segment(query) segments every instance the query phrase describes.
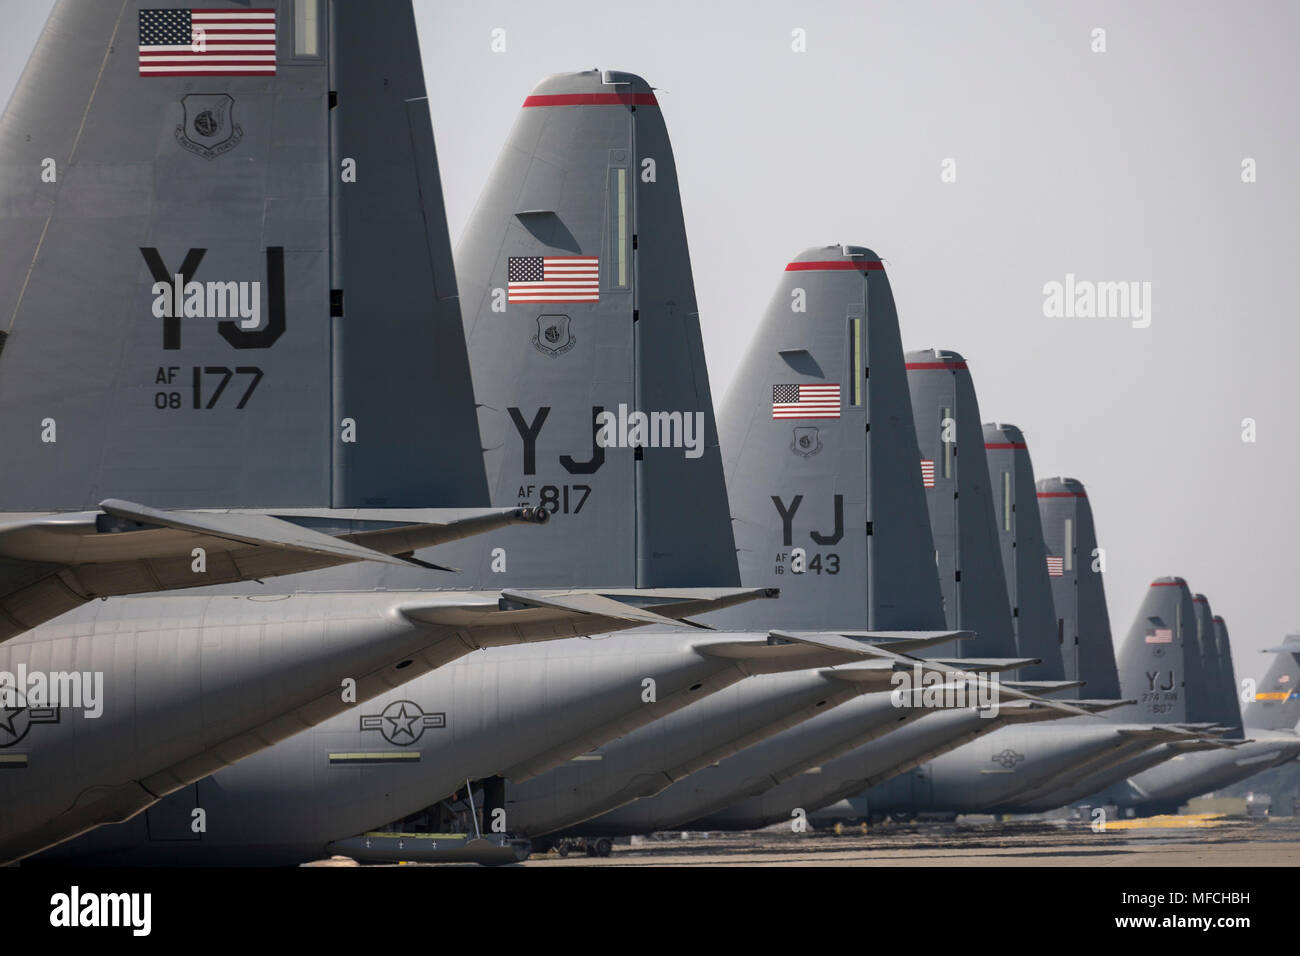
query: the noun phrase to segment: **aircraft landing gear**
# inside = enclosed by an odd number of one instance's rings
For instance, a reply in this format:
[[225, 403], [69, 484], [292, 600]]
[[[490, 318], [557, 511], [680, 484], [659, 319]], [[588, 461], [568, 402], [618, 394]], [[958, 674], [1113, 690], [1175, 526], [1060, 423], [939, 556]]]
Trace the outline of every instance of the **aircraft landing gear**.
[[589, 858], [608, 857], [612, 854], [613, 840], [607, 837], [590, 840], [580, 837], [576, 838], [566, 838], [556, 841], [555, 848], [561, 857], [567, 857], [571, 850], [582, 850]]

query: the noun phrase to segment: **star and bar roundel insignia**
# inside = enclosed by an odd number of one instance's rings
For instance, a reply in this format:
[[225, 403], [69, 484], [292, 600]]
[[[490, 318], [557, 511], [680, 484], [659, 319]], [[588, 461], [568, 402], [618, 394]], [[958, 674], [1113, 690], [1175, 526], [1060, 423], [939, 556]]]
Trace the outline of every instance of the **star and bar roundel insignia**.
[[33, 724], [58, 723], [60, 718], [59, 707], [28, 707], [23, 693], [15, 688], [3, 687], [4, 694], [0, 694], [0, 749], [16, 745], [25, 737]]
[[1018, 763], [1025, 759], [1024, 755], [1012, 749], [1008, 748], [992, 756], [991, 761], [997, 763], [1006, 769], [1014, 769]]
[[391, 702], [380, 714], [360, 715], [360, 731], [378, 730], [388, 742], [400, 746], [409, 745], [419, 740], [426, 729], [440, 729], [446, 727], [446, 717], [444, 712], [425, 713], [418, 704], [408, 700]]

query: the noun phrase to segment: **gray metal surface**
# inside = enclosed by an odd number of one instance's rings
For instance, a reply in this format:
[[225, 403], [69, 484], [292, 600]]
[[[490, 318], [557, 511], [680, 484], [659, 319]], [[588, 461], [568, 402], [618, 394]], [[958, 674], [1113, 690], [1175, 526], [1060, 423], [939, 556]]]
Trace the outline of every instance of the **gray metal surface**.
[[1116, 712], [1117, 718], [1164, 723], [1181, 723], [1188, 720], [1187, 679], [1186, 659], [1196, 646], [1196, 613], [1190, 590], [1182, 577], [1163, 577], [1152, 582], [1116, 657], [1122, 695], [1137, 702]]
[[1039, 510], [1032, 463], [1024, 434], [1015, 425], [984, 423], [983, 434], [995, 507], [995, 518], [1017, 649], [1022, 656], [1040, 658], [1042, 663], [1020, 669], [1019, 678], [1026, 680], [1065, 681], [1065, 671]]
[[[782, 587], [781, 626], [799, 629], [942, 629], [944, 624], [919, 471], [912, 466], [916, 444], [895, 307], [887, 276], [878, 255], [863, 247], [834, 245], [807, 249], [788, 262], [719, 415], [742, 581]], [[811, 415], [778, 418], [774, 412], [774, 390], [782, 386], [838, 387], [838, 399]], [[791, 573], [794, 549], [803, 550], [807, 571]], [[748, 623], [748, 612], [737, 609], [732, 620]], [[1003, 656], [981, 643], [980, 652]]]
[[966, 360], [956, 352], [933, 349], [906, 352], [907, 377], [922, 459], [933, 464], [933, 483], [926, 493], [946, 616], [949, 626], [972, 630], [978, 634], [978, 648], [962, 648], [965, 654], [1012, 656], [1017, 652], [1004, 571], [999, 553], [993, 500], [978, 403]]
[[1095, 698], [1117, 698], [1121, 696], [1105, 594], [1102, 567], [1094, 520], [1084, 484], [1074, 478], [1050, 477], [1037, 482], [1038, 501], [1047, 555], [1061, 560], [1062, 574], [1051, 576], [1054, 605], [1058, 620], [1058, 638], [1062, 647], [1066, 680], [1085, 680], [1081, 695]]

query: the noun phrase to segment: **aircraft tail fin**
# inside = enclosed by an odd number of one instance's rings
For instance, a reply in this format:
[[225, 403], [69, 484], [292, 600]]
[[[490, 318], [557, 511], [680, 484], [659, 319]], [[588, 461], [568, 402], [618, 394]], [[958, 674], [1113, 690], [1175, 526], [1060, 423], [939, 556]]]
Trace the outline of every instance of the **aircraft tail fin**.
[[1223, 618], [1217, 615], [1213, 619], [1215, 635], [1215, 646], [1217, 666], [1217, 675], [1215, 679], [1215, 719], [1222, 725], [1229, 728], [1228, 736], [1239, 739], [1243, 736], [1244, 730], [1239, 692], [1233, 664], [1229, 634]]
[[527, 97], [457, 249], [457, 267], [492, 501], [545, 507], [557, 521], [547, 549], [502, 545], [510, 555], [510, 581], [527, 586], [553, 585], [557, 567], [575, 580], [617, 586], [735, 585], [739, 579], [673, 153], [656, 94], [643, 78], [626, 73], [595, 70], [547, 77]]
[[980, 636], [979, 653], [1011, 657], [1017, 652], [1005, 575], [1000, 556], [984, 437], [975, 390], [966, 360], [957, 352], [935, 349], [907, 352], [906, 366], [921, 460], [918, 468], [924, 476], [927, 502], [948, 626], [972, 629]]
[[[0, 332], [0, 440], [7, 462], [0, 474], [0, 512], [83, 511], [110, 497], [166, 508], [383, 507], [484, 506], [488, 504], [413, 14], [409, 3], [390, 4], [380, 19], [360, 4], [318, 4], [321, 16], [310, 20], [292, 0], [267, 0], [255, 7], [223, 0], [201, 10], [154, 9], [140, 0], [112, 4], [65, 0], [55, 7], [0, 123]], [[234, 27], [256, 36], [233, 59], [198, 62], [164, 42], [203, 48]]]
[[922, 489], [896, 310], [884, 264], [876, 253], [863, 247], [837, 245], [807, 249], [789, 261], [719, 414], [742, 580], [747, 584], [783, 587], [775, 622], [767, 615], [760, 624], [798, 630], [835, 631], [846, 628], [941, 630], [945, 628]]
[[1214, 723], [1218, 712], [1216, 698], [1218, 690], [1214, 682], [1217, 678], [1217, 644], [1212, 611], [1205, 595], [1198, 593], [1193, 596], [1195, 622], [1190, 641], [1184, 653], [1185, 684], [1188, 721]]
[[1246, 706], [1243, 716], [1245, 728], [1265, 730], [1293, 730], [1300, 719], [1300, 634], [1286, 635], [1282, 644], [1266, 651], [1275, 655], [1263, 677], [1258, 681], [1253, 701]]
[[1087, 492], [1082, 483], [1072, 478], [1052, 477], [1037, 481], [1037, 495], [1056, 616], [1055, 626], [1067, 679], [1084, 680], [1089, 694], [1104, 698], [1119, 698], [1121, 692], [1103, 582], [1103, 562]]
[[1166, 725], [1187, 723], [1186, 659], [1195, 648], [1196, 615], [1191, 593], [1184, 579], [1177, 577], [1163, 577], [1150, 585], [1118, 656], [1119, 678], [1125, 695], [1137, 699], [1139, 703], [1122, 712], [1128, 721]]
[[1062, 681], [1065, 677], [1063, 657], [1057, 633], [1056, 614], [1032, 464], [1023, 432], [1014, 425], [984, 423], [983, 434], [993, 496], [997, 529], [1018, 652], [1042, 658], [1041, 664], [1025, 668], [1019, 676], [1026, 680]]

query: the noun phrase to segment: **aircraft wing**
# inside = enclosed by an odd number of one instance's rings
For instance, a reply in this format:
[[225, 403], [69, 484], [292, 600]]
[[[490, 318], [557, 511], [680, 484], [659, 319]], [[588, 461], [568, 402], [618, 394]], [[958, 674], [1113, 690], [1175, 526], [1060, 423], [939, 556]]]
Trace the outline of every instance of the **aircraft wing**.
[[[540, 509], [313, 509], [285, 512], [164, 510], [116, 499], [102, 501], [101, 511], [14, 516], [0, 523], [0, 640], [7, 639], [97, 597], [161, 591], [266, 578], [365, 560], [396, 564], [413, 563], [434, 569], [438, 566], [399, 555], [514, 524], [544, 524], [548, 515]], [[204, 549], [204, 571], [194, 571], [195, 548]]]

